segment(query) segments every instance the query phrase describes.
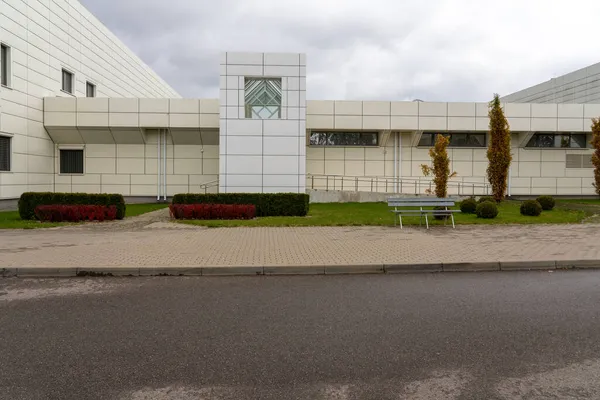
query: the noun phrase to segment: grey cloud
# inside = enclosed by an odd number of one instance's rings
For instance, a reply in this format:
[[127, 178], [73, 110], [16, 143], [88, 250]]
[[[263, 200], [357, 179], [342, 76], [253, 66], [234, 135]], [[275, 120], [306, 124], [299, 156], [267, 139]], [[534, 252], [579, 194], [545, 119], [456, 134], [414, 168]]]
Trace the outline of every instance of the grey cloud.
[[494, 92], [506, 94], [598, 61], [594, 59], [594, 43], [585, 40], [594, 37], [595, 16], [600, 12], [600, 4], [592, 0], [583, 0], [561, 3], [549, 8], [543, 0], [505, 0], [500, 7], [490, 1], [460, 0], [433, 0], [426, 2], [415, 0], [275, 0], [80, 0], [98, 18], [184, 97], [218, 97], [218, 65], [220, 51], [273, 51], [306, 52], [308, 61], [307, 96], [312, 99], [355, 99], [410, 100], [416, 98], [433, 101], [488, 101]]

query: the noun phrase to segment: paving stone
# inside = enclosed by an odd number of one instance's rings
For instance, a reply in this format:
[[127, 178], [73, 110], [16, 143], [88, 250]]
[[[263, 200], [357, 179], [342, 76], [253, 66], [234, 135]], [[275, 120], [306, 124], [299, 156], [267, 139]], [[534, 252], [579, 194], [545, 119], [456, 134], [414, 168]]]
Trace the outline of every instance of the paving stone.
[[[324, 227], [238, 228], [148, 229], [144, 227], [160, 222], [168, 225], [168, 214], [163, 209], [152, 216], [115, 222], [78, 225], [45, 230], [0, 230], [0, 256], [3, 268], [28, 267], [67, 267], [89, 269], [93, 267], [118, 268], [144, 267], [155, 268], [179, 268], [187, 275], [204, 266], [217, 267], [227, 266], [264, 268], [264, 274], [283, 273], [280, 269], [271, 266], [290, 267], [290, 273], [306, 273], [293, 268], [307, 266], [386, 265], [388, 272], [413, 272], [424, 265], [434, 264], [433, 271], [441, 270], [441, 264], [455, 268], [463, 267], [462, 263], [485, 263], [502, 261], [505, 269], [519, 267], [519, 261], [575, 260], [600, 260], [600, 228], [598, 224], [482, 226], [433, 227], [429, 230], [416, 227], [404, 229], [385, 227]], [[135, 270], [125, 270], [124, 274], [136, 274]]]

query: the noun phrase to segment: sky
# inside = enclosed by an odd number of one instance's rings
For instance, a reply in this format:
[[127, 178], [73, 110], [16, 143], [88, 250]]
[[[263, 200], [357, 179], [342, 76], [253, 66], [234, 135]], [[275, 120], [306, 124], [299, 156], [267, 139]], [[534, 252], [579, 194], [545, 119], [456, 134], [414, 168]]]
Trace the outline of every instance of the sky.
[[489, 101], [495, 93], [505, 95], [600, 61], [597, 21], [600, 14], [600, 0], [230, 0], [80, 0], [87, 8], [182, 96], [189, 98], [218, 98], [218, 56], [222, 51], [302, 52], [307, 54], [307, 99], [366, 100]]

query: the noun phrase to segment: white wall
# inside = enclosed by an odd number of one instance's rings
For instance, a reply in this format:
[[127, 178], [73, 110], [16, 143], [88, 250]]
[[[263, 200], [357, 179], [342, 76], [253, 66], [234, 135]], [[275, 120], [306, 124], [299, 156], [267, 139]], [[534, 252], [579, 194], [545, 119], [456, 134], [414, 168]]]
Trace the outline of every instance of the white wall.
[[86, 80], [95, 83], [98, 97], [179, 97], [177, 93], [170, 87], [124, 45], [88, 11], [77, 0], [0, 0], [0, 42], [11, 47], [12, 73], [10, 88], [0, 87], [0, 135], [12, 136], [12, 167], [10, 172], [0, 172], [0, 199], [15, 198], [25, 191], [54, 191], [54, 166], [55, 146], [44, 128], [43, 97], [73, 96], [61, 91], [61, 70], [65, 67], [75, 74], [74, 96], [85, 96]]
[[[305, 54], [273, 53], [224, 53], [221, 60], [220, 86], [221, 90], [220, 109], [220, 174], [219, 191], [227, 192], [305, 192], [306, 147], [305, 143], [306, 131], [306, 98], [305, 94], [306, 68]], [[282, 78], [282, 107], [280, 119], [246, 119], [244, 109], [244, 77], [259, 77]]]

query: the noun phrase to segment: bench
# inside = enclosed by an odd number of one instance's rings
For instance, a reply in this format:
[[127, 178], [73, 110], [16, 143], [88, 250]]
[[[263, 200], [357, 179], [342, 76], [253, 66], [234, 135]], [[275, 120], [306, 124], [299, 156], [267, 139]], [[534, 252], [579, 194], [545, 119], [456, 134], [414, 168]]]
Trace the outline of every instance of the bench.
[[[447, 208], [455, 206], [455, 200], [447, 198], [424, 197], [412, 198], [403, 198], [388, 198], [388, 207], [394, 207], [394, 209], [390, 211], [394, 213], [394, 223], [396, 226], [396, 215], [398, 216], [401, 228], [403, 227], [402, 222], [402, 215], [421, 216], [420, 224], [423, 216], [425, 217], [426, 226], [429, 230], [428, 218], [428, 214], [430, 214], [450, 216], [453, 228], [455, 228], [454, 213], [460, 212], [460, 210], [451, 210]], [[424, 209], [422, 207], [444, 207], [444, 210]]]

